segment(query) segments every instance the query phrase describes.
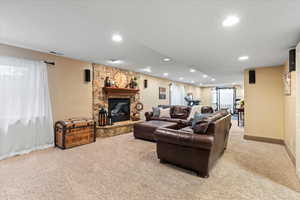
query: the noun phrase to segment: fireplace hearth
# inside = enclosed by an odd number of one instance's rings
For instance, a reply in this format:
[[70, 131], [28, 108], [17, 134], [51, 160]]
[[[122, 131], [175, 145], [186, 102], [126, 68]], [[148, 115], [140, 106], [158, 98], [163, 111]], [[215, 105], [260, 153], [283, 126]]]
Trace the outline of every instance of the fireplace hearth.
[[130, 99], [128, 98], [109, 98], [108, 101], [108, 112], [111, 116], [113, 124], [115, 122], [125, 121], [130, 120]]

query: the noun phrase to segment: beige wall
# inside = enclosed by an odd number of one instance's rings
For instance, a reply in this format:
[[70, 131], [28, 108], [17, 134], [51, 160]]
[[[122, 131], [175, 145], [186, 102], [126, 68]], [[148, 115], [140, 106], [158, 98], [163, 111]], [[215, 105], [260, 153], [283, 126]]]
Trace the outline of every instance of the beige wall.
[[201, 105], [213, 106], [212, 105], [212, 91], [211, 93], [212, 87], [204, 87], [202, 88], [201, 89]]
[[[294, 71], [295, 72], [291, 72], [291, 95], [289, 96], [284, 96], [284, 140], [286, 145], [289, 150], [294, 156], [295, 158], [296, 148], [296, 72]], [[284, 72], [287, 73], [289, 69], [287, 61], [284, 68]]]
[[48, 54], [15, 47], [0, 44], [0, 56], [11, 56], [28, 59], [53, 61], [55, 62], [55, 66], [48, 65], [48, 71], [49, 87], [51, 99], [53, 116], [54, 120], [65, 119], [65, 118], [81, 116], [84, 117], [92, 117], [92, 83], [84, 83], [84, 69], [88, 69], [91, 68], [91, 64], [87, 62], [83, 62], [78, 60], [61, 57]]
[[[48, 73], [50, 94], [54, 120], [58, 120], [73, 117], [92, 117], [92, 107], [93, 103], [92, 92], [92, 82], [88, 83], [84, 83], [84, 69], [92, 69], [92, 65], [91, 63], [73, 59], [61, 57], [53, 55], [25, 49], [0, 44], [0, 56], [11, 56], [28, 59], [53, 61], [57, 64], [54, 66], [48, 66]], [[164, 104], [169, 104], [169, 85], [171, 81], [166, 79], [158, 78], [142, 74], [140, 74], [139, 85], [140, 83], [140, 94], [141, 100], [144, 105], [144, 112], [152, 109], [153, 106]], [[201, 88], [189, 84], [177, 83], [184, 85], [186, 92], [193, 92], [195, 99], [200, 99], [201, 95]], [[167, 100], [159, 100], [158, 95], [158, 87], [165, 87], [167, 90]], [[143, 89], [143, 80], [148, 79], [148, 89]]]
[[248, 70], [245, 70], [244, 75], [244, 84], [245, 106], [245, 135], [263, 137], [275, 139], [283, 139], [284, 133], [284, 99], [283, 82], [282, 80], [284, 69], [283, 65], [278, 67], [265, 67], [256, 69], [256, 84], [249, 84], [249, 79]]
[[197, 86], [187, 84], [183, 84], [185, 88], [186, 93], [191, 93], [193, 94], [193, 98], [196, 99], [200, 100], [201, 98], [201, 88], [199, 87], [195, 87]]
[[[169, 105], [169, 86], [172, 81], [165, 79], [155, 77], [143, 74], [140, 74], [139, 82], [140, 88], [140, 97], [141, 101], [144, 105], [144, 109], [141, 114], [142, 118], [144, 116], [144, 112], [151, 111], [153, 106], [162, 105]], [[194, 98], [196, 99], [200, 99], [201, 97], [201, 88], [193, 85], [176, 82], [176, 84], [183, 85], [185, 88], [186, 93], [190, 92], [193, 93]], [[159, 87], [165, 87], [167, 92], [167, 98], [164, 100], [159, 100]], [[143, 83], [145, 79], [148, 80], [148, 87], [145, 89]]]
[[[169, 85], [171, 82], [167, 80], [141, 74], [140, 77], [139, 81], [140, 91], [140, 99], [144, 106], [143, 113], [152, 110], [153, 105], [154, 106], [163, 105], [168, 105], [169, 103]], [[165, 100], [159, 100], [159, 87], [163, 87], [166, 88], [167, 95]], [[144, 83], [143, 85], [145, 78], [148, 82], [148, 87], [144, 89]], [[143, 115], [144, 114], [140, 115], [143, 116]]]

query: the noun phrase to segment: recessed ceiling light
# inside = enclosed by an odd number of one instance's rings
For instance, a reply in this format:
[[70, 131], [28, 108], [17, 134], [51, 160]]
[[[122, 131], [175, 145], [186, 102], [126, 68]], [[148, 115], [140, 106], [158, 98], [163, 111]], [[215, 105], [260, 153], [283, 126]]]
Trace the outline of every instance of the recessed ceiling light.
[[183, 80], [185, 78], [181, 77], [180, 76], [179, 80]]
[[238, 23], [239, 23], [240, 20], [239, 19], [237, 16], [229, 16], [223, 21], [222, 25], [225, 27], [227, 27], [235, 25]]
[[115, 34], [112, 36], [112, 40], [115, 42], [122, 42], [123, 40], [122, 36], [119, 34]]
[[170, 74], [167, 73], [163, 73], [163, 76], [168, 76]]
[[171, 58], [170, 58], [166, 57], [168, 58], [163, 58], [164, 63], [165, 62], [167, 62], [171, 61]]
[[113, 64], [120, 64], [124, 62], [121, 60], [116, 59], [112, 59], [108, 61], [108, 63]]
[[240, 61], [244, 61], [249, 59], [249, 57], [247, 56], [241, 56], [237, 59]]
[[194, 73], [192, 72], [196, 72], [196, 70], [191, 68], [190, 71], [190, 72]]
[[212, 78], [211, 81], [215, 81], [217, 79]]
[[205, 74], [204, 73], [202, 77], [205, 78], [207, 78], [209, 76]]

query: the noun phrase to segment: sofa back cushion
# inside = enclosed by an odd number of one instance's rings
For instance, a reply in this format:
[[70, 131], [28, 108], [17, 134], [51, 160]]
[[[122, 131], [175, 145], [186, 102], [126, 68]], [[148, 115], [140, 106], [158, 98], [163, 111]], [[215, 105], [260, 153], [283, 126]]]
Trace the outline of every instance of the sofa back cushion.
[[223, 110], [216, 112], [207, 117], [207, 120], [210, 121], [215, 121], [229, 114], [228, 113], [228, 112], [224, 110]]
[[196, 113], [193, 120], [192, 124], [192, 128], [195, 134], [206, 134], [209, 129], [210, 126], [212, 132], [213, 129], [214, 131], [215, 124], [213, 123], [229, 114], [228, 113], [227, 111], [221, 111], [210, 114], [210, 113], [203, 114], [197, 113]]
[[196, 112], [193, 117], [192, 120], [192, 128], [194, 128], [194, 126], [198, 123], [203, 121], [208, 118], [211, 114], [203, 114], [199, 112]]
[[[216, 130], [223, 126], [224, 122], [226, 122], [226, 124], [230, 125], [231, 121], [231, 115], [227, 112], [220, 111], [215, 114], [217, 115], [215, 115], [210, 118], [209, 119], [211, 123], [209, 125], [207, 132], [207, 134], [214, 134], [219, 131]], [[227, 119], [229, 119], [229, 123], [228, 121]]]
[[190, 107], [186, 106], [171, 106], [170, 110], [170, 114], [171, 118], [174, 118], [187, 119], [190, 113], [191, 109]]
[[214, 111], [212, 107], [210, 106], [202, 106], [201, 111], [201, 113], [213, 113]]
[[209, 121], [201, 121], [197, 123], [196, 123], [194, 127], [192, 128], [194, 133], [197, 134], [206, 134], [207, 131], [210, 123]]

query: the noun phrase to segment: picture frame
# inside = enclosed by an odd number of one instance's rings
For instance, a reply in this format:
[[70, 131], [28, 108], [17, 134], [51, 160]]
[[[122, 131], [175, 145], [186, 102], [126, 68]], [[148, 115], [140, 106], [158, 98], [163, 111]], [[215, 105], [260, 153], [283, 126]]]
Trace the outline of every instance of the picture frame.
[[164, 87], [159, 87], [159, 99], [161, 100], [165, 100], [167, 95], [166, 92], [166, 88]]

